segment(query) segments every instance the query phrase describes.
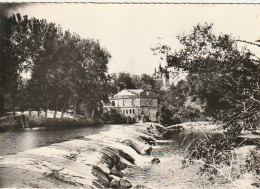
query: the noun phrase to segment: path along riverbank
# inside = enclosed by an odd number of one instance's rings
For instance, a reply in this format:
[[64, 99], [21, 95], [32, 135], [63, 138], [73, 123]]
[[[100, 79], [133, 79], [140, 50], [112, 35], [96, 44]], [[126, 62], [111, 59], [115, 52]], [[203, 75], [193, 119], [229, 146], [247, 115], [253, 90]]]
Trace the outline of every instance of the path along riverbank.
[[0, 157], [0, 187], [10, 187], [49, 188], [57, 187], [62, 188], [74, 188], [78, 187], [91, 188], [222, 188], [237, 188], [234, 184], [222, 179], [223, 183], [210, 184], [208, 180], [197, 174], [199, 167], [197, 164], [184, 168], [182, 166], [182, 159], [185, 154], [185, 149], [178, 149], [170, 145], [157, 145], [163, 143], [159, 129], [163, 127], [159, 124], [145, 123], [139, 123], [132, 125], [117, 125], [108, 131], [93, 135], [60, 143], [56, 143], [49, 146], [29, 150], [12, 155], [5, 155]]

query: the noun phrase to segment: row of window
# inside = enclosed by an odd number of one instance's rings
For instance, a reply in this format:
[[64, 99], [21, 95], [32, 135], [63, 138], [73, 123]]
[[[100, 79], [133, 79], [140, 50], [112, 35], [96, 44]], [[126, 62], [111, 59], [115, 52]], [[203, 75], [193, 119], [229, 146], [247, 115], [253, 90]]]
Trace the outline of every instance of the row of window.
[[123, 114], [135, 114], [135, 110], [133, 109], [123, 109]]
[[[151, 100], [147, 100], [147, 104], [152, 105], [153, 105], [153, 101]], [[112, 106], [115, 106], [115, 101], [112, 101]], [[126, 104], [124, 100], [123, 101], [123, 106], [127, 105]], [[132, 101], [131, 105], [134, 105], [134, 101]]]

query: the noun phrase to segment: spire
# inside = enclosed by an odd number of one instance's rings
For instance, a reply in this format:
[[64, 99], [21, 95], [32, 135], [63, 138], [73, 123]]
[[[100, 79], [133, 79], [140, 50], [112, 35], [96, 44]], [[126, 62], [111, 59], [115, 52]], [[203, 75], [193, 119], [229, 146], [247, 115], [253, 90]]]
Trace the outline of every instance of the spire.
[[161, 62], [159, 65], [159, 70], [157, 71], [161, 72], [162, 72]]

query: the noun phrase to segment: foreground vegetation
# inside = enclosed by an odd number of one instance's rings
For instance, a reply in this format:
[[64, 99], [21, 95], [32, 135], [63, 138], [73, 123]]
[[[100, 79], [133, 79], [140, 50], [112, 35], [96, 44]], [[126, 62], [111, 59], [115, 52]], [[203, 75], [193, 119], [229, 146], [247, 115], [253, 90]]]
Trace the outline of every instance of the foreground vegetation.
[[[161, 45], [152, 49], [156, 52], [165, 56], [168, 66], [183, 69], [188, 72], [187, 81], [191, 81], [191, 87], [186, 90], [188, 95], [194, 97], [194, 101], [199, 101], [203, 104], [206, 115], [213, 117], [217, 121], [222, 122], [223, 126], [226, 130], [223, 135], [215, 139], [208, 137], [195, 139], [190, 146], [186, 162], [201, 161], [203, 165], [201, 171], [203, 173], [216, 174], [221, 174], [221, 169], [226, 166], [231, 167], [229, 177], [231, 182], [234, 176], [238, 177], [242, 174], [234, 174], [235, 157], [234, 153], [243, 143], [238, 142], [237, 136], [245, 131], [255, 133], [258, 131], [260, 122], [259, 116], [260, 108], [259, 78], [260, 72], [259, 59], [246, 48], [239, 48], [237, 44], [237, 40], [231, 36], [222, 34], [218, 35], [213, 34], [213, 24], [196, 25], [190, 34], [177, 36], [183, 47], [180, 51], [172, 52], [170, 47], [165, 45]], [[238, 172], [245, 171], [254, 175], [255, 182], [254, 185], [259, 186], [260, 182], [259, 177], [259, 153], [254, 150], [244, 163], [242, 167]], [[172, 112], [171, 104], [166, 104], [165, 108], [168, 112]], [[171, 121], [174, 117], [168, 117]]]

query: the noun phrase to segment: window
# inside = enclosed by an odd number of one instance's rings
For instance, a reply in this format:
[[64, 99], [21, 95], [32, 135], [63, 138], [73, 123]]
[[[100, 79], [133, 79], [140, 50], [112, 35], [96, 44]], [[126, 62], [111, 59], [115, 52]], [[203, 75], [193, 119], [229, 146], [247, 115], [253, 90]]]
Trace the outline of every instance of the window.
[[150, 105], [152, 105], [152, 100], [150, 100]]
[[126, 114], [128, 114], [128, 110], [126, 108]]
[[115, 102], [113, 100], [112, 102], [112, 106], [115, 106]]
[[123, 99], [123, 106], [125, 106], [125, 101]]
[[131, 108], [129, 111], [130, 115], [131, 113]]
[[123, 108], [123, 114], [125, 114], [125, 110]]
[[133, 113], [134, 115], [135, 111], [133, 108]]

